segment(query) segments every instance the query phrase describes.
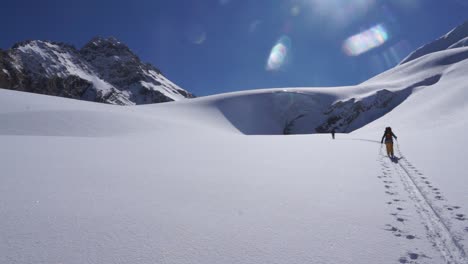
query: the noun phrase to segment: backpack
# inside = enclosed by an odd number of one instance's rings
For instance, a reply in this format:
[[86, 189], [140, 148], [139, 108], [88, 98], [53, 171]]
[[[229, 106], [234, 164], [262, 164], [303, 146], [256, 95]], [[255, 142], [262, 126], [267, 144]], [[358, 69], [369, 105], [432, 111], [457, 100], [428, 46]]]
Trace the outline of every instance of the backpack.
[[387, 131], [385, 135], [386, 140], [392, 140], [392, 132], [391, 131]]
[[386, 141], [392, 141], [392, 131], [390, 127], [387, 127], [385, 131], [385, 137]]

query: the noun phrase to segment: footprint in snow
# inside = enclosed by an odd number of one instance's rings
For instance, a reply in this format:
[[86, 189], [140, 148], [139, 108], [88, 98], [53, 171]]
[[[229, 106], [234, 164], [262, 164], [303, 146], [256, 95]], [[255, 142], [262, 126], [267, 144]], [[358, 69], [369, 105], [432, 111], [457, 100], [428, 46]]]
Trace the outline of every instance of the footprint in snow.
[[399, 207], [395, 208], [400, 211], [405, 210], [403, 208]]
[[399, 263], [408, 263], [408, 261], [406, 257], [402, 257], [399, 259]]
[[438, 195], [434, 197], [438, 200], [443, 200], [443, 197], [439, 195]]
[[384, 230], [388, 231], [393, 233], [392, 234], [396, 237], [402, 237], [402, 231], [396, 227], [393, 226], [389, 224], [386, 224], [387, 228]]
[[410, 253], [408, 254], [410, 258], [410, 259], [415, 260], [419, 258], [419, 254], [414, 253]]
[[[387, 228], [384, 230], [392, 232], [394, 236], [398, 237], [402, 237], [403, 235], [402, 236], [403, 231], [394, 226], [387, 224]], [[412, 240], [416, 238], [416, 236], [412, 235], [406, 235], [405, 238], [409, 240]]]
[[468, 220], [464, 217], [466, 216], [462, 214], [456, 214], [456, 219], [462, 221]]
[[465, 229], [465, 232], [468, 232], [468, 227], [465, 227], [464, 231]]
[[[399, 263], [415, 263], [417, 262], [412, 262], [420, 258], [421, 256], [420, 254], [409, 252], [407, 255], [407, 257], [402, 257], [399, 259]], [[422, 255], [423, 257], [425, 256], [423, 255]]]
[[458, 206], [453, 206], [445, 205], [444, 207], [448, 208], [447, 209], [447, 210], [452, 211], [454, 211], [460, 209], [460, 207]]
[[400, 230], [396, 227], [393, 226], [389, 224], [385, 225], [389, 228], [385, 229], [385, 230], [393, 232], [401, 232], [401, 230]]

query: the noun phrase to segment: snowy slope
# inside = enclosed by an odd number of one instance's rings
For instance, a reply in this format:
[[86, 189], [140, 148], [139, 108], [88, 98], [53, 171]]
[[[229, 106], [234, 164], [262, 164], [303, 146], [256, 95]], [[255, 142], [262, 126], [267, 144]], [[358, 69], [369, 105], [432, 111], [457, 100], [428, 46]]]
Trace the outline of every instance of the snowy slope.
[[[0, 242], [0, 263], [434, 263], [467, 263], [468, 241], [468, 190], [466, 154], [468, 91], [465, 87], [468, 62], [464, 59], [468, 47], [437, 52], [401, 65], [362, 84], [353, 87], [269, 89], [225, 94], [164, 104], [122, 107], [19, 92], [0, 89]], [[387, 159], [380, 141], [384, 127], [391, 125], [398, 137], [396, 148], [397, 160]], [[335, 141], [327, 134], [280, 136], [288, 126], [291, 132], [313, 131], [321, 125], [325, 130], [335, 126], [354, 131], [349, 134], [338, 134]]]
[[445, 35], [441, 37], [437, 40], [421, 47], [412, 53], [399, 64], [403, 64], [421, 57], [425, 55], [449, 49], [452, 49], [460, 47], [465, 47], [468, 36], [468, 21], [463, 24], [455, 28]]
[[194, 96], [176, 85], [163, 76], [160, 71], [151, 65], [143, 63], [128, 47], [114, 38], [98, 38], [93, 39], [80, 50], [66, 44], [43, 41], [28, 41], [16, 44], [13, 48], [4, 52], [0, 51], [0, 83], [6, 88], [79, 99], [123, 105], [142, 104], [173, 101], [192, 97]]

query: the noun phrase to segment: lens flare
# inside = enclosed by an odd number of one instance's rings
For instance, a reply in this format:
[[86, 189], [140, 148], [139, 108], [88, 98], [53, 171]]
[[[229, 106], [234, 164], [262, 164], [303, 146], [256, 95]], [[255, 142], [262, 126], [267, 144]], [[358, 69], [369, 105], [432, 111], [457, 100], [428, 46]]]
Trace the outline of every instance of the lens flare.
[[346, 40], [343, 45], [343, 49], [346, 54], [350, 56], [358, 56], [382, 45], [389, 39], [389, 34], [385, 27], [381, 24], [373, 27], [369, 29], [351, 37]]
[[281, 69], [285, 64], [286, 63], [289, 56], [291, 46], [291, 42], [290, 38], [286, 36], [282, 36], [277, 42], [273, 48], [272, 49], [269, 56], [266, 67], [266, 70], [271, 71], [276, 71]]

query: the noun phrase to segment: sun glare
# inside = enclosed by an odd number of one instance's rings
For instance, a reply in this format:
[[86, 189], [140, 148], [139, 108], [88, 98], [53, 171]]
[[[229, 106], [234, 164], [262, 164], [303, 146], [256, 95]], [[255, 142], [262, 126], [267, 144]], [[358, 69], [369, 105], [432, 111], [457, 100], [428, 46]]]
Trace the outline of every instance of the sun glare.
[[358, 56], [382, 45], [389, 39], [389, 34], [385, 27], [381, 24], [373, 27], [367, 30], [353, 36], [349, 38], [345, 41], [343, 45], [343, 49], [346, 54], [350, 56]]
[[290, 38], [286, 36], [282, 36], [277, 42], [272, 49], [269, 56], [266, 67], [266, 70], [271, 71], [275, 71], [279, 70], [284, 66], [287, 61], [290, 51], [291, 46], [291, 42]]

